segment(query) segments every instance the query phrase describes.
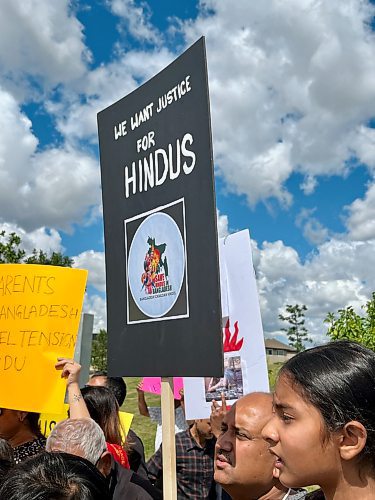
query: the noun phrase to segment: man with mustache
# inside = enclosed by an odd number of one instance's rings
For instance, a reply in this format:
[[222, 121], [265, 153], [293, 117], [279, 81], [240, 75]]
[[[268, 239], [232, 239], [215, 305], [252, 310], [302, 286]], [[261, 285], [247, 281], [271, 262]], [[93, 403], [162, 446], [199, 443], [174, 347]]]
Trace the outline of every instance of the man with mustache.
[[[306, 492], [291, 490], [283, 486], [273, 474], [275, 458], [269, 451], [268, 443], [262, 438], [261, 431], [272, 416], [272, 395], [264, 393], [251, 393], [238, 400], [224, 416], [221, 426], [221, 432], [217, 437], [215, 452], [215, 469], [214, 478], [230, 496], [234, 500], [298, 500], [305, 497]], [[218, 407], [214, 403], [213, 411]]]

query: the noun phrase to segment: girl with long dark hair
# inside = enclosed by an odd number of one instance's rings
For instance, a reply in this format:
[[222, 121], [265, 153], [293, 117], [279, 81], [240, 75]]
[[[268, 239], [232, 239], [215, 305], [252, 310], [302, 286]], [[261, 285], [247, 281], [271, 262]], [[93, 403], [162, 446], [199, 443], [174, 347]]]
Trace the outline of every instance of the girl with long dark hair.
[[368, 499], [375, 499], [375, 353], [357, 343], [346, 341], [339, 341], [301, 352], [287, 362], [280, 370], [274, 395], [274, 407], [275, 415], [263, 430], [263, 436], [270, 444], [270, 450], [276, 457], [275, 466], [278, 470], [280, 481], [287, 486], [298, 487], [316, 484], [320, 486], [327, 500]]

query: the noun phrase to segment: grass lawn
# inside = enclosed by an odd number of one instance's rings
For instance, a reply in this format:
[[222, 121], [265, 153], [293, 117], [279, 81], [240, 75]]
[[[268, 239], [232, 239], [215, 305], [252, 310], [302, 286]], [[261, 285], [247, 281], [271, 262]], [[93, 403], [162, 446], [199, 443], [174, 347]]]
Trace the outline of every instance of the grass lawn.
[[[127, 387], [127, 395], [124, 403], [121, 409], [129, 413], [134, 414], [133, 422], [131, 427], [138, 435], [142, 440], [145, 447], [145, 451], [146, 461], [154, 452], [154, 445], [156, 429], [156, 424], [153, 423], [150, 418], [139, 415], [138, 406], [138, 402], [136, 387], [141, 378], [134, 378], [126, 377], [125, 379]], [[145, 393], [145, 396], [148, 406], [160, 406], [160, 396]]]

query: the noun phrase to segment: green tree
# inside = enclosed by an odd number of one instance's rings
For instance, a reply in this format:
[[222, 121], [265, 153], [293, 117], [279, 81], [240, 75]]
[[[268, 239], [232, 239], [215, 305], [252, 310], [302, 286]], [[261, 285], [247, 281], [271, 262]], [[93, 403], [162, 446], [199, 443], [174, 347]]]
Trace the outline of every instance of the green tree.
[[19, 248], [21, 243], [21, 238], [17, 234], [13, 232], [7, 235], [5, 229], [0, 232], [0, 263], [21, 263], [25, 255], [25, 251]]
[[46, 253], [41, 250], [38, 251], [34, 248], [32, 255], [25, 259], [25, 263], [30, 264], [37, 264], [50, 265], [64, 267], [72, 267], [73, 263], [74, 262], [72, 258], [63, 255], [59, 252], [52, 252], [52, 254], [48, 256]]
[[286, 309], [287, 315], [279, 314], [279, 319], [287, 322], [291, 325], [287, 328], [282, 328], [281, 330], [285, 331], [289, 341], [289, 345], [295, 348], [299, 352], [305, 350], [304, 342], [312, 342], [312, 339], [308, 336], [308, 331], [305, 326], [305, 313], [307, 310], [307, 306], [297, 304], [293, 305], [287, 304]]
[[328, 329], [327, 334], [331, 340], [339, 340], [344, 339], [358, 342], [367, 347], [375, 351], [375, 292], [373, 292], [372, 297], [362, 308], [364, 311], [364, 315], [360, 315], [355, 312], [352, 306], [349, 306], [344, 309], [339, 309], [337, 315], [331, 312], [327, 316], [324, 322], [328, 324]]
[[14, 232], [7, 234], [5, 230], [1, 230], [0, 233], [0, 263], [17, 263], [36, 264], [51, 265], [65, 267], [72, 267], [73, 263], [73, 259], [58, 252], [53, 252], [49, 255], [41, 250], [34, 249], [31, 256], [26, 256], [26, 252], [21, 245], [22, 242], [21, 237]]
[[107, 330], [101, 329], [96, 337], [93, 341], [92, 347], [91, 364], [96, 370], [105, 371], [107, 370], [107, 349], [108, 341]]
[[268, 376], [270, 388], [271, 391], [273, 391], [275, 387], [278, 374], [278, 373], [280, 369], [283, 365], [284, 363], [282, 362], [272, 363], [267, 360], [268, 372]]

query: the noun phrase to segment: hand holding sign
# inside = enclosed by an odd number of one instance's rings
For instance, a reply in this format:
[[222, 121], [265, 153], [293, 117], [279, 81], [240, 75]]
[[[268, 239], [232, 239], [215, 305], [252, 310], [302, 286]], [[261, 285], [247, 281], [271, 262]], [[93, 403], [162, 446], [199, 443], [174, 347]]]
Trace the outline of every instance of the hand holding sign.
[[81, 367], [81, 365], [73, 360], [59, 357], [58, 361], [55, 365], [56, 370], [62, 370], [61, 377], [66, 379], [67, 387], [72, 383], [76, 383], [79, 384], [79, 378]]

